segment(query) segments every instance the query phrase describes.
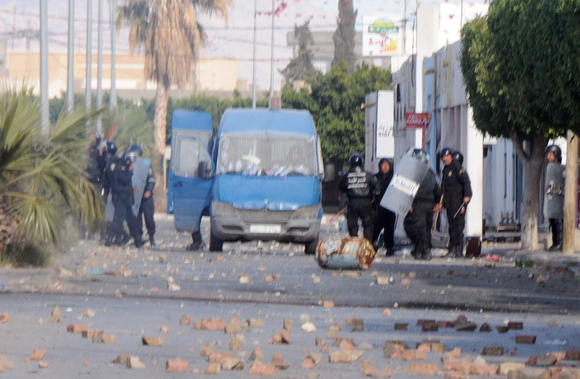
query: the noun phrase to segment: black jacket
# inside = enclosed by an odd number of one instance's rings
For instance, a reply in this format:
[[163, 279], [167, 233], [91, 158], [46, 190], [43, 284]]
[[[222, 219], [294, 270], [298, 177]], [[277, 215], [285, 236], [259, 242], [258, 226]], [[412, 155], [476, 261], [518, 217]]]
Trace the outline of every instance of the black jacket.
[[360, 169], [360, 167], [352, 167], [346, 175], [342, 177], [339, 185], [339, 189], [346, 194], [349, 199], [358, 198], [367, 198], [372, 200], [373, 198], [381, 193], [381, 188], [375, 176], [367, 172]]
[[455, 210], [459, 208], [463, 202], [463, 197], [472, 197], [472, 191], [468, 174], [465, 171], [454, 159], [449, 165], [445, 165], [442, 172], [442, 180], [443, 206], [447, 209]]
[[440, 201], [441, 194], [441, 190], [438, 184], [434, 173], [429, 169], [425, 177], [421, 183], [414, 199], [413, 204], [420, 202], [427, 202], [436, 203]]
[[112, 170], [113, 176], [112, 186], [111, 189], [113, 197], [113, 202], [126, 206], [132, 206], [134, 202], [132, 180], [133, 172], [129, 169], [132, 163], [130, 159], [126, 158], [127, 159], [119, 159]]

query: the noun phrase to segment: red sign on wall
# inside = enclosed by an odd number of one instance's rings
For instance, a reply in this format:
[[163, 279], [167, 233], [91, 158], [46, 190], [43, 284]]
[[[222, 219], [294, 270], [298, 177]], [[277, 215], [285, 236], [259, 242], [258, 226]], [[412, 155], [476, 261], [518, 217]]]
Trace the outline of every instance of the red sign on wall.
[[407, 112], [406, 115], [406, 128], [424, 128], [422, 129], [428, 128], [431, 120], [431, 113], [417, 113]]

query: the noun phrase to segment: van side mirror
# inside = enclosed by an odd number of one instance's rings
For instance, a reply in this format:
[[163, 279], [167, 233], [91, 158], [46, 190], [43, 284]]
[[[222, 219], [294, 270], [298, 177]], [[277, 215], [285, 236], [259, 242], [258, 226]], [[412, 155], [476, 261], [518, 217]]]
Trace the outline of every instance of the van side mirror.
[[198, 165], [198, 176], [204, 179], [208, 179], [212, 177], [212, 167], [210, 163], [209, 162], [201, 161]]
[[326, 163], [324, 173], [325, 171], [324, 180], [322, 181], [326, 182], [330, 182], [334, 181], [335, 177], [335, 170], [336, 172], [335, 164], [327, 164]]

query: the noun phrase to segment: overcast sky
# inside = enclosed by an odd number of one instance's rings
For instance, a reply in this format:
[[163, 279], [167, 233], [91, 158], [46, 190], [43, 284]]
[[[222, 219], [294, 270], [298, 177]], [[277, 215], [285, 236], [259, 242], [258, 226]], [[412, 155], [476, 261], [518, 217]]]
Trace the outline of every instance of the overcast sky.
[[[234, 7], [230, 9], [228, 26], [223, 20], [201, 16], [200, 21], [206, 29], [208, 36], [208, 43], [204, 50], [204, 55], [218, 57], [231, 57], [239, 59], [238, 78], [247, 80], [250, 85], [252, 78], [252, 70], [254, 15], [254, 0], [234, 0]], [[283, 1], [287, 6], [274, 21], [274, 48], [275, 70], [274, 88], [278, 91], [282, 77], [277, 71], [287, 65], [291, 57], [292, 51], [286, 47], [286, 34], [294, 29], [294, 25], [301, 25], [310, 19], [310, 31], [335, 31], [338, 12], [338, 0], [274, 0], [276, 9]], [[28, 29], [39, 31], [39, 0], [0, 0], [0, 37], [7, 40], [8, 49], [24, 50], [26, 46], [26, 38], [13, 38], [14, 33]], [[272, 0], [257, 0], [257, 10], [256, 25], [257, 29], [256, 46], [258, 84], [266, 91], [270, 86], [270, 74], [272, 19], [268, 14], [272, 9]], [[65, 51], [67, 44], [67, 32], [68, 0], [48, 0], [49, 26], [49, 51]], [[404, 13], [405, 0], [352, 0], [358, 15], [355, 29], [362, 30], [362, 16], [366, 14], [389, 13]], [[75, 0], [75, 46], [78, 52], [85, 52], [86, 42], [87, 0]], [[127, 39], [128, 27], [123, 27], [119, 34], [117, 52], [128, 53], [129, 49]], [[98, 0], [93, 0], [93, 49], [97, 47], [97, 20]], [[110, 25], [104, 25], [104, 50], [110, 50]], [[109, 0], [102, 0], [104, 22], [109, 22]], [[411, 18], [417, 4], [416, 0], [407, 0], [407, 13]], [[38, 40], [29, 40], [30, 50], [38, 51], [39, 47]], [[419, 4], [434, 4], [448, 1], [444, 0], [421, 0]], [[464, 8], [473, 3], [482, 3], [484, 0], [471, 0], [464, 3]], [[118, 4], [123, 0], [117, 0]]]

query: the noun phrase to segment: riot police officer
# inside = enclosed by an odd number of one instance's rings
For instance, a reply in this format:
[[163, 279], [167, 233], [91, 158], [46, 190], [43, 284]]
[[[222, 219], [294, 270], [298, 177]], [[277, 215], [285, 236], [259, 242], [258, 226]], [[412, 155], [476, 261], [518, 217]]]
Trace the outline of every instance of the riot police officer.
[[[156, 177], [150, 164], [149, 166], [146, 181], [137, 217], [137, 224], [140, 231], [143, 227], [143, 217], [145, 220], [145, 224], [149, 237], [150, 246], [155, 246], [155, 241], [154, 236], [156, 229], [154, 218], [155, 207], [154, 206], [153, 193], [156, 182]], [[132, 156], [135, 155], [141, 157], [143, 156], [143, 148], [139, 145], [136, 144], [129, 147], [127, 154]]]
[[120, 158], [112, 156], [109, 162], [107, 173], [107, 177], [110, 184], [110, 191], [112, 195], [112, 202], [114, 206], [114, 213], [113, 220], [109, 225], [107, 229], [107, 236], [105, 246], [118, 245], [122, 245], [123, 224], [126, 220], [131, 235], [134, 239], [135, 246], [140, 247], [145, 243], [142, 239], [141, 232], [138, 228], [136, 218], [132, 210], [134, 199], [133, 193], [132, 178], [134, 168], [130, 156], [124, 156]]
[[454, 151], [450, 148], [446, 147], [441, 150], [441, 158], [445, 165], [442, 171], [441, 185], [443, 198], [442, 205], [446, 210], [449, 226], [449, 241], [447, 258], [458, 258], [463, 257], [463, 232], [465, 225], [465, 214], [466, 208], [472, 196], [472, 192], [469, 177], [458, 161], [453, 159]]
[[[431, 230], [433, 222], [433, 214], [440, 199], [441, 195], [441, 190], [437, 182], [435, 175], [430, 168], [426, 174], [417, 191], [412, 204], [404, 220], [404, 229], [407, 235], [414, 244], [413, 255], [415, 259], [427, 260], [431, 259]], [[421, 149], [413, 149], [412, 156], [427, 165], [428, 159], [427, 153]]]
[[372, 243], [373, 233], [372, 210], [372, 203], [376, 196], [380, 195], [380, 185], [375, 176], [367, 172], [362, 169], [363, 162], [363, 158], [360, 153], [355, 153], [349, 158], [350, 168], [348, 173], [342, 177], [338, 188], [347, 195], [348, 201], [347, 221], [350, 237], [358, 237], [358, 224], [359, 218], [361, 219], [364, 233], [364, 237]]
[[562, 158], [562, 150], [556, 145], [549, 145], [545, 150], [546, 156], [548, 163], [546, 171], [545, 190], [546, 216], [549, 220], [552, 236], [552, 246], [548, 249], [551, 251], [558, 251], [562, 250], [563, 238], [564, 199], [565, 173], [565, 166], [561, 164]]

